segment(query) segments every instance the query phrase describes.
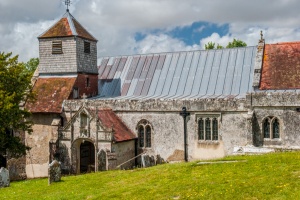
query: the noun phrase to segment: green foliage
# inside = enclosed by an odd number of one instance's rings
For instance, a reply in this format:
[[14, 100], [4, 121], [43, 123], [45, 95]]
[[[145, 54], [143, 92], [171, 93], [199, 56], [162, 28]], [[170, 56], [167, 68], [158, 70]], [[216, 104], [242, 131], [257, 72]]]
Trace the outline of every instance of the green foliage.
[[[205, 48], [206, 50], [215, 49], [215, 45], [216, 44], [212, 42], [208, 42], [208, 44], [205, 44]], [[219, 49], [223, 49], [223, 46], [222, 46], [218, 44], [217, 43], [217, 47], [216, 48]]]
[[18, 131], [27, 131], [31, 132], [32, 122], [24, 120], [30, 116], [30, 113], [25, 109], [20, 108], [20, 105], [29, 99], [33, 99], [33, 95], [31, 91], [31, 80], [32, 74], [28, 72], [26, 68], [24, 63], [18, 63], [18, 56], [11, 57], [12, 53], [8, 53], [0, 52], [0, 156], [5, 156], [8, 152], [12, 157], [17, 157], [25, 154], [28, 147], [21, 141], [19, 137], [14, 137], [11, 130]]
[[228, 48], [242, 47], [246, 47], [248, 45], [246, 43], [241, 40], [237, 39], [233, 39], [233, 41], [228, 43], [229, 44], [225, 47]]
[[62, 177], [62, 181], [48, 185], [48, 179], [35, 179], [23, 181], [12, 182], [10, 187], [1, 189], [1, 199], [42, 199], [86, 199], [156, 199], [244, 199], [300, 199], [300, 192], [299, 188], [300, 182], [300, 156], [299, 152], [290, 152], [286, 153], [277, 153], [253, 156], [232, 156], [221, 160], [234, 161], [242, 161], [240, 162], [205, 164], [201, 165], [196, 162], [158, 165], [154, 167], [142, 169], [99, 172], [90, 174], [83, 175]]
[[27, 71], [33, 75], [33, 74], [35, 71], [39, 63], [39, 58], [31, 58], [26, 64], [25, 62], [25, 67]]
[[[233, 41], [228, 43], [229, 44], [225, 47], [228, 48], [242, 47], [246, 47], [247, 45], [246, 43], [241, 40], [237, 39], [233, 39]], [[223, 49], [224, 47], [218, 44], [217, 43], [217, 47], [215, 47], [215, 43], [214, 43], [210, 41], [210, 43], [209, 41], [206, 45], [205, 43], [205, 50], [214, 49]]]
[[205, 43], [205, 49], [207, 50], [216, 48], [215, 47], [215, 43], [214, 43], [210, 41], [210, 43], [209, 41], [206, 45]]

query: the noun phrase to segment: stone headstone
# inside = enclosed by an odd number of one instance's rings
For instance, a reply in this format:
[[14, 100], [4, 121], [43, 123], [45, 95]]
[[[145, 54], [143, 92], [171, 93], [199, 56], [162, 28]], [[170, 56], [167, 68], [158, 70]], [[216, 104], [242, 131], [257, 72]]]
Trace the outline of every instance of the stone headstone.
[[61, 166], [60, 162], [56, 161], [58, 160], [53, 160], [51, 164], [49, 164], [48, 173], [48, 182], [49, 186], [52, 182], [59, 182], [61, 179]]
[[154, 156], [152, 156], [154, 155], [150, 156], [150, 166], [155, 166], [156, 164]]
[[1, 166], [0, 173], [0, 188], [3, 187], [9, 187], [10, 183], [9, 174], [9, 172], [6, 168], [2, 167]]
[[102, 151], [101, 149], [99, 153], [98, 151], [98, 171], [104, 171], [108, 170], [108, 162], [107, 153], [106, 151], [102, 149]]
[[117, 165], [117, 157], [116, 153], [108, 152], [107, 151], [108, 165], [108, 170], [116, 169]]
[[25, 169], [25, 164], [26, 162], [25, 157], [22, 157], [17, 159], [13, 158], [7, 161], [7, 168], [9, 172], [11, 182], [12, 181], [21, 180], [25, 180], [27, 177]]
[[141, 154], [142, 167], [147, 167], [151, 166], [151, 163], [149, 155], [143, 154], [142, 156]]
[[158, 154], [156, 157], [156, 164], [161, 164], [165, 163], [164, 159]]

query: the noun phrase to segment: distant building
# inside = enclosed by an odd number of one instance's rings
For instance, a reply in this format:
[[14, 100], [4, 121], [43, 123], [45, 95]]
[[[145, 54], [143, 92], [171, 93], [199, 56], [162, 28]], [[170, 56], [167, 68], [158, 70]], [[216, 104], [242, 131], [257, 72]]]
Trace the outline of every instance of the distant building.
[[187, 124], [187, 154], [189, 160], [220, 158], [234, 153], [263, 152], [273, 151], [277, 149], [300, 149], [300, 42], [292, 42], [273, 44], [265, 44], [262, 37], [257, 46], [240, 48], [147, 54], [143, 55], [121, 56], [101, 58], [101, 63], [97, 67], [97, 41], [68, 11], [60, 20], [39, 37], [40, 64], [35, 77], [34, 91], [38, 94], [36, 103], [27, 103], [26, 108], [33, 113], [32, 119], [35, 124], [31, 135], [26, 134], [25, 141], [32, 148], [26, 158], [26, 173], [28, 178], [47, 176], [48, 165], [55, 157], [62, 162], [63, 173], [76, 173], [112, 169], [117, 167], [128, 168], [146, 161], [140, 155], [144, 152], [152, 163], [158, 158], [167, 161], [179, 161], [184, 159], [184, 147], [183, 120], [179, 113], [184, 105], [190, 114]]

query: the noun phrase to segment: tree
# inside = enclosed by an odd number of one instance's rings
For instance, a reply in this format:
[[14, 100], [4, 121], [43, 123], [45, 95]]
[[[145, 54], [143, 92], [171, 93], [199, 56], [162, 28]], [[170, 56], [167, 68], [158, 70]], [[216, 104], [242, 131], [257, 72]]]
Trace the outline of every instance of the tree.
[[25, 120], [30, 116], [30, 112], [19, 106], [27, 100], [31, 100], [35, 98], [32, 92], [31, 80], [32, 74], [26, 68], [26, 64], [18, 62], [18, 56], [11, 57], [12, 53], [8, 53], [0, 52], [0, 165], [4, 166], [7, 164], [2, 162], [8, 153], [13, 157], [19, 157], [26, 154], [26, 152], [29, 148], [23, 142], [20, 138], [13, 135], [14, 131], [25, 131], [32, 132], [32, 122]]
[[242, 47], [246, 47], [248, 45], [246, 43], [241, 40], [237, 39], [233, 39], [233, 41], [228, 43], [229, 44], [225, 47], [228, 48]]
[[[208, 42], [208, 44], [205, 44], [205, 49], [207, 50], [211, 49], [215, 49], [215, 43], [211, 42]], [[217, 45], [217, 49], [223, 49], [223, 46], [222, 46], [218, 44]]]
[[[247, 44], [241, 40], [237, 39], [233, 39], [233, 41], [228, 43], [229, 44], [225, 47], [228, 48], [243, 47], [247, 46]], [[206, 45], [205, 43], [205, 49], [207, 50], [209, 49], [223, 49], [224, 47], [218, 44], [217, 43], [217, 47], [215, 48], [215, 43], [214, 43], [210, 41], [210, 43], [209, 41]]]
[[31, 58], [26, 64], [25, 62], [25, 67], [27, 71], [33, 75], [33, 74], [35, 71], [39, 63], [39, 58]]

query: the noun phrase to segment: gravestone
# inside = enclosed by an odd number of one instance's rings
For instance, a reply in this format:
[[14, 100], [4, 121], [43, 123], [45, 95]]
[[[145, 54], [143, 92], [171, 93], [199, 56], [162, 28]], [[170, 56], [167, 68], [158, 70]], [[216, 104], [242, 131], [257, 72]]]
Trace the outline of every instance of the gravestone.
[[108, 169], [108, 163], [107, 152], [105, 150], [101, 149], [99, 153], [98, 151], [98, 171], [107, 171]]
[[13, 158], [7, 161], [7, 168], [9, 172], [11, 182], [12, 181], [21, 180], [25, 180], [27, 177], [25, 169], [25, 161], [26, 163], [25, 157], [22, 157], [17, 159]]
[[151, 163], [149, 155], [145, 154], [141, 155], [141, 160], [142, 164], [141, 162], [142, 166], [143, 167], [147, 167], [151, 166]]
[[153, 155], [151, 156], [150, 157], [150, 166], [155, 166], [156, 165], [155, 158]]
[[116, 169], [117, 165], [117, 157], [116, 153], [108, 152], [107, 151], [108, 166], [108, 170]]
[[60, 162], [56, 161], [58, 160], [53, 160], [51, 164], [49, 164], [48, 173], [48, 182], [49, 186], [52, 182], [59, 182], [61, 179], [61, 166]]
[[0, 188], [5, 187], [9, 187], [10, 183], [9, 174], [9, 172], [6, 168], [2, 167], [1, 166], [0, 173]]
[[158, 154], [156, 157], [156, 164], [161, 164], [165, 163], [164, 159]]

